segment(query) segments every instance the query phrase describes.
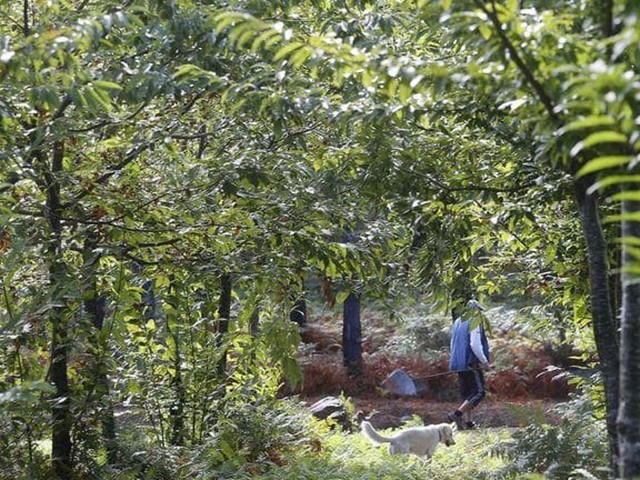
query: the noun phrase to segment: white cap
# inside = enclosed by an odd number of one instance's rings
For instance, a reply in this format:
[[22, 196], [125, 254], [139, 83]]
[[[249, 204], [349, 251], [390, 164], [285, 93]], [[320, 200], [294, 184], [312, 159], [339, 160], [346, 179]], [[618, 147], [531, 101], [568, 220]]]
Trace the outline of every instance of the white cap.
[[484, 311], [484, 308], [480, 305], [478, 301], [474, 299], [470, 299], [467, 304], [467, 308], [472, 309], [476, 309], [482, 311]]

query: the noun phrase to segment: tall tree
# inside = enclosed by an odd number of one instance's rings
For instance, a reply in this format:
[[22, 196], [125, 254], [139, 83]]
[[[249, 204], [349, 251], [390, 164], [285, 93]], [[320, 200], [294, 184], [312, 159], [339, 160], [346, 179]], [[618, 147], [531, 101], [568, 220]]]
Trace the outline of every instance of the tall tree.
[[621, 318], [620, 397], [620, 409], [618, 419], [618, 424], [620, 440], [620, 478], [625, 479], [633, 479], [640, 477], [640, 433], [637, 427], [640, 422], [640, 389], [638, 385], [640, 381], [640, 354], [640, 283], [637, 266], [638, 262], [636, 247], [640, 234], [640, 221], [633, 219], [640, 211], [640, 202], [630, 200], [622, 201], [622, 215], [629, 219], [623, 221], [623, 228], [622, 232], [624, 245], [623, 254], [622, 290], [623, 294]]
[[[45, 183], [44, 188], [47, 193], [46, 207], [49, 226], [48, 254], [49, 280], [54, 306], [51, 311], [50, 321], [51, 327], [51, 360], [50, 379], [56, 389], [52, 402], [52, 460], [55, 475], [62, 480], [70, 477], [72, 470], [71, 455], [72, 451], [71, 434], [72, 419], [70, 410], [71, 404], [71, 394], [68, 373], [68, 350], [69, 346], [68, 317], [64, 303], [64, 291], [70, 281], [66, 274], [67, 269], [64, 259], [62, 219], [63, 213], [60, 182], [63, 174], [64, 146], [63, 142], [55, 142], [51, 158], [50, 169], [45, 170]], [[39, 161], [49, 163], [40, 155]]]
[[95, 395], [94, 401], [98, 404], [99, 419], [101, 426], [101, 436], [106, 447], [109, 462], [113, 463], [117, 460], [116, 437], [116, 425], [115, 414], [110, 393], [111, 388], [108, 376], [108, 349], [109, 329], [105, 322], [107, 303], [107, 297], [99, 291], [98, 284], [100, 253], [98, 232], [92, 229], [85, 236], [83, 248], [83, 288], [84, 308], [93, 328], [92, 331], [93, 343], [90, 347], [94, 356], [94, 363], [92, 367], [95, 378], [93, 379]]
[[353, 375], [357, 375], [361, 373], [363, 365], [362, 354], [362, 338], [361, 325], [360, 296], [354, 292], [350, 292], [344, 301], [343, 306], [343, 331], [342, 335], [343, 357], [343, 363], [349, 373]]

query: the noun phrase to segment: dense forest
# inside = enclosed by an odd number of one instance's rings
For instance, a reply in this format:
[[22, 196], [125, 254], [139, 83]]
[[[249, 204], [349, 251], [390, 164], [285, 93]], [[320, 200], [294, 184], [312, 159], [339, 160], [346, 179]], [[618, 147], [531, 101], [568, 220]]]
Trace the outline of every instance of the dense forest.
[[[3, 0], [0, 11], [0, 479], [161, 478], [423, 478], [425, 468], [435, 478], [640, 478], [640, 136], [640, 4], [615, 0], [50, 0]], [[510, 453], [545, 449], [543, 457], [567, 446], [556, 440], [564, 435], [578, 446], [594, 425], [601, 425], [607, 448], [597, 461], [554, 474], [536, 462], [497, 472], [483, 471], [480, 455], [458, 472], [455, 457], [434, 457], [428, 466], [376, 455], [340, 474], [335, 468], [360, 441], [315, 423], [294, 396], [283, 395], [283, 384], [293, 387], [306, 381], [297, 359], [309, 301], [342, 308], [344, 368], [355, 382], [363, 370], [361, 307], [375, 304], [392, 322], [403, 322], [398, 310], [411, 297], [448, 316], [472, 297], [493, 304], [516, 302], [529, 310], [520, 321], [578, 353], [595, 374], [578, 382], [577, 394], [591, 403], [582, 432], [575, 422], [548, 435], [519, 437]], [[500, 443], [502, 432], [465, 446], [480, 451], [485, 443]], [[484, 452], [495, 461], [507, 453]]]

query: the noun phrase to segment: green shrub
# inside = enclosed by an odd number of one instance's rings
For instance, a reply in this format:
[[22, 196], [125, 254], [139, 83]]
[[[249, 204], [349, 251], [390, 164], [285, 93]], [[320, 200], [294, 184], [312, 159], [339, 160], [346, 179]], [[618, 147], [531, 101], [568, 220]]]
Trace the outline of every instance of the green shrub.
[[197, 446], [194, 451], [194, 459], [190, 468], [190, 477], [201, 479], [227, 478], [231, 475], [237, 478], [247, 471], [257, 472], [284, 462], [283, 454], [288, 451], [300, 449], [301, 445], [307, 445], [308, 435], [312, 428], [312, 421], [310, 412], [295, 401], [278, 399], [261, 398], [250, 402], [234, 402], [221, 411], [214, 428], [201, 446]]
[[48, 444], [42, 441], [50, 427], [46, 396], [52, 393], [52, 387], [45, 382], [33, 381], [21, 384], [5, 390], [6, 385], [0, 385], [0, 411], [0, 480], [32, 480], [49, 478]]
[[[490, 445], [503, 440], [508, 433], [500, 430], [483, 430], [475, 432], [460, 432], [456, 437], [456, 445], [448, 448], [442, 445], [438, 447], [432, 459], [426, 460], [413, 455], [390, 455], [385, 445], [377, 448], [359, 433], [348, 435], [338, 431], [328, 432], [321, 437], [323, 447], [322, 451], [314, 453], [306, 452], [289, 456], [287, 463], [279, 468], [269, 470], [259, 477], [262, 480], [420, 480], [428, 479], [449, 480], [497, 480], [496, 473], [503, 468], [503, 459], [490, 456]], [[415, 425], [421, 423], [414, 419], [407, 425]], [[236, 480], [243, 477], [227, 477]]]
[[595, 419], [593, 415], [593, 405], [585, 398], [579, 398], [557, 407], [560, 419], [558, 426], [536, 422], [514, 433], [511, 441], [501, 443], [494, 452], [510, 460], [504, 472], [505, 478], [520, 478], [521, 472], [534, 472], [543, 474], [544, 478], [561, 480], [585, 478], [608, 478], [608, 445], [605, 426], [603, 422]]
[[398, 356], [409, 355], [415, 355], [418, 351], [423, 359], [430, 359], [439, 358], [443, 351], [449, 348], [451, 320], [446, 316], [417, 312], [413, 313], [404, 317], [404, 321], [400, 324], [394, 335], [384, 347], [383, 352], [393, 352], [393, 354]]

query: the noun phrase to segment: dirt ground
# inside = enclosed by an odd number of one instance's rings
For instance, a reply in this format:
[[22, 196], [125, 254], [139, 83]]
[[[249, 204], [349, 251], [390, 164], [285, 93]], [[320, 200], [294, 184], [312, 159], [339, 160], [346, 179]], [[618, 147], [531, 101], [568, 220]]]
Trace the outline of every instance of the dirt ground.
[[[388, 396], [384, 397], [364, 396], [366, 397], [348, 397], [348, 401], [352, 403], [356, 412], [361, 411], [374, 426], [382, 429], [399, 427], [414, 416], [418, 416], [426, 424], [446, 422], [446, 414], [455, 410], [459, 404], [454, 402], [438, 402], [425, 399]], [[480, 404], [474, 412], [474, 419], [480, 428], [505, 427], [513, 428], [522, 427], [537, 422], [556, 423], [559, 416], [553, 411], [559, 402], [548, 400], [521, 400], [487, 399]], [[325, 397], [307, 397], [301, 399], [311, 406]]]
[[[457, 380], [443, 373], [448, 371], [447, 356], [427, 362], [419, 358], [389, 358], [379, 354], [381, 347], [394, 339], [393, 329], [377, 330], [369, 336], [364, 355], [364, 373], [355, 379], [345, 373], [340, 345], [340, 322], [320, 319], [305, 326], [301, 336], [308, 349], [299, 357], [305, 377], [304, 387], [295, 393], [310, 406], [324, 397], [343, 395], [347, 397], [357, 411], [362, 411], [377, 428], [390, 428], [399, 426], [415, 415], [428, 424], [446, 421], [446, 415], [459, 407]], [[565, 380], [556, 381], [552, 376], [539, 374], [551, 361], [541, 350], [533, 348], [525, 342], [512, 340], [502, 347], [509, 349], [500, 355], [510, 358], [510, 368], [497, 369], [486, 375], [488, 396], [474, 411], [474, 421], [481, 427], [522, 427], [535, 422], [557, 423], [559, 415], [554, 412], [554, 407], [566, 400], [570, 390]], [[415, 379], [428, 378], [420, 397], [405, 397], [385, 392], [379, 386], [392, 370], [401, 367]], [[493, 343], [500, 345], [497, 338]]]
[[[360, 410], [369, 416], [374, 426], [381, 428], [389, 428], [399, 426], [414, 415], [420, 416], [426, 424], [446, 422], [446, 414], [455, 410], [459, 404], [451, 402], [434, 402], [422, 399], [394, 398], [350, 398], [357, 410]], [[553, 423], [557, 422], [557, 415], [552, 411], [557, 402], [545, 400], [526, 400], [520, 401], [487, 399], [478, 406], [474, 412], [475, 421], [481, 427], [522, 427], [536, 421], [543, 421]]]

